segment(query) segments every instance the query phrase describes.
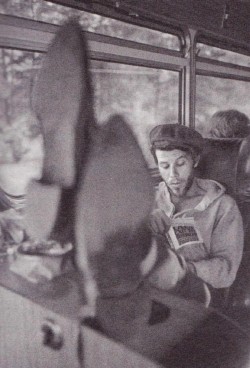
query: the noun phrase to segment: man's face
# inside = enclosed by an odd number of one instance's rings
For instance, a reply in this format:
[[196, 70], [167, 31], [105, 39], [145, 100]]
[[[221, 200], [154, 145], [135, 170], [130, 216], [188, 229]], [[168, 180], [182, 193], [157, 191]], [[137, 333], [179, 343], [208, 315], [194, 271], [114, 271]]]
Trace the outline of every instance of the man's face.
[[194, 165], [195, 163], [191, 155], [187, 152], [177, 149], [169, 151], [159, 150], [157, 149], [155, 153], [158, 161], [158, 165], [160, 173], [168, 188], [170, 193], [178, 197], [183, 197], [192, 184], [194, 173]]

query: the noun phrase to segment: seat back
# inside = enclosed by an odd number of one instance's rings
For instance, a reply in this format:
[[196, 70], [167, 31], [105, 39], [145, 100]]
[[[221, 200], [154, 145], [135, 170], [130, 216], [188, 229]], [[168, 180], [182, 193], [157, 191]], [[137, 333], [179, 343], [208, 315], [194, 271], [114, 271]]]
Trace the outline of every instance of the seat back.
[[[250, 299], [250, 136], [243, 139], [205, 139], [205, 144], [203, 153], [195, 174], [199, 177], [212, 179], [218, 181], [226, 187], [227, 193], [234, 197], [238, 205], [242, 215], [244, 227], [244, 249], [242, 262], [235, 281], [230, 290], [228, 298], [228, 303], [235, 305], [246, 305]], [[218, 297], [221, 299], [221, 295]]]
[[205, 144], [202, 156], [196, 171], [196, 175], [199, 177], [212, 179], [218, 181], [226, 187], [227, 193], [234, 197], [240, 209], [243, 218], [245, 239], [244, 251], [250, 251], [250, 226], [250, 135], [246, 138], [242, 139], [205, 139]]
[[205, 144], [201, 159], [197, 168], [196, 173], [197, 176], [203, 178], [212, 179], [218, 181], [226, 187], [229, 194], [235, 197], [237, 190], [237, 172], [239, 157], [240, 150], [242, 143], [242, 139], [205, 139]]

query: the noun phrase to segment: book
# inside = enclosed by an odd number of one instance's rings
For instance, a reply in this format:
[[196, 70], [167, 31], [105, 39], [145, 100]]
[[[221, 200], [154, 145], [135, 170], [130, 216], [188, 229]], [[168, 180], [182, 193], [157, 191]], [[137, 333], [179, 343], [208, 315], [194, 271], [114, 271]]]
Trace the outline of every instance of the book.
[[198, 244], [203, 243], [203, 240], [200, 232], [193, 218], [177, 218], [171, 220], [172, 224], [166, 236], [170, 246], [172, 249], [177, 250], [185, 246], [193, 244]]

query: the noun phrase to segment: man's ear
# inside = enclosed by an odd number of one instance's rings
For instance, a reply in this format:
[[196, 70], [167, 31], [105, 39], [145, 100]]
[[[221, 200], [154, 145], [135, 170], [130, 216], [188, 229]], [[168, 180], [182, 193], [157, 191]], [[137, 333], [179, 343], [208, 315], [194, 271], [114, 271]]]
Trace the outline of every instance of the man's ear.
[[199, 155], [197, 155], [194, 162], [194, 168], [196, 168], [198, 166], [201, 156]]

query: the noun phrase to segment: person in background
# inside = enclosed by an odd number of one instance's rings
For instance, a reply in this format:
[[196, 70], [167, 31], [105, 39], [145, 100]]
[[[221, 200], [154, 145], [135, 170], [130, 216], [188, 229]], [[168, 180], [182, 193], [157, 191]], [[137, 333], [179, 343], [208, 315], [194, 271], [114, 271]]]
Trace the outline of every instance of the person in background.
[[188, 273], [194, 274], [212, 289], [226, 288], [230, 286], [234, 280], [241, 261], [243, 248], [243, 228], [241, 215], [234, 199], [225, 193], [225, 189], [219, 182], [195, 177], [194, 169], [198, 164], [204, 143], [202, 136], [195, 130], [179, 124], [163, 124], [155, 127], [150, 133], [151, 151], [158, 166], [162, 180], [157, 190], [154, 209], [151, 215], [150, 226], [155, 237], [165, 244], [167, 251], [167, 256], [150, 276], [150, 282], [155, 286], [161, 289], [170, 290], [178, 285]]
[[211, 118], [209, 124], [210, 126], [209, 137], [214, 138], [243, 138], [250, 134], [250, 121], [248, 117], [243, 113], [237, 110], [231, 109], [232, 110], [219, 111], [214, 114]]

